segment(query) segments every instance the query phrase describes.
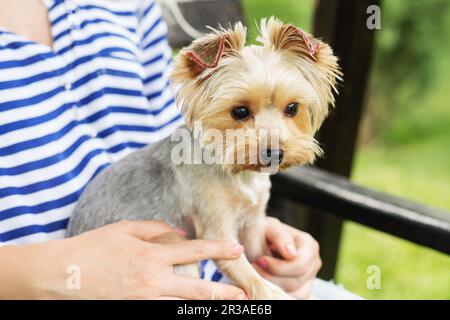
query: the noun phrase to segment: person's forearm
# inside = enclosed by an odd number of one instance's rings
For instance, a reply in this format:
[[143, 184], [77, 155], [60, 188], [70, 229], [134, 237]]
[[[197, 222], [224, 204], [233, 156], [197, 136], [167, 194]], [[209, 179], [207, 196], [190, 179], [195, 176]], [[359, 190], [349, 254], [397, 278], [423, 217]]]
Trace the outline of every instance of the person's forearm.
[[4, 246], [0, 247], [0, 299], [37, 299], [54, 298], [53, 294], [45, 289], [46, 285], [55, 278], [49, 276], [49, 272], [53, 272], [55, 265], [51, 269], [49, 264], [53, 264], [57, 261], [51, 258], [57, 255], [58, 246], [55, 240], [47, 243], [28, 245], [20, 245]]
[[[167, 224], [155, 221], [124, 221], [87, 232], [79, 236], [30, 245], [0, 247], [0, 299], [165, 299], [169, 298], [200, 299], [222, 298], [227, 300], [241, 298], [245, 293], [239, 288], [230, 285], [197, 279], [190, 279], [174, 273], [174, 265], [195, 263], [200, 260], [211, 259], [233, 260], [239, 258], [243, 250], [236, 251], [235, 243], [222, 241], [196, 240], [188, 241]], [[180, 238], [174, 242], [161, 241], [165, 236]], [[79, 281], [71, 282], [77, 277], [72, 266], [76, 266]]]
[[31, 298], [29, 294], [30, 294], [25, 285], [27, 280], [25, 278], [27, 271], [23, 269], [29, 266], [30, 262], [24, 259], [28, 250], [25, 246], [2, 246], [0, 249], [0, 299], [12, 299]]

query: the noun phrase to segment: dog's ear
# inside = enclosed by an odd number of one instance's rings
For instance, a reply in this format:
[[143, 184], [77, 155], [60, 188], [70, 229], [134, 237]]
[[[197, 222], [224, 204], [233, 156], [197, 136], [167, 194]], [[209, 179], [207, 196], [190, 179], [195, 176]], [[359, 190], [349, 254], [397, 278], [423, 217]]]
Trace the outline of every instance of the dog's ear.
[[174, 70], [171, 76], [172, 81], [176, 83], [194, 79], [198, 77], [206, 71], [211, 71], [220, 66], [221, 60], [225, 57], [234, 55], [237, 56], [245, 45], [246, 35], [246, 28], [240, 23], [236, 23], [234, 27], [229, 29], [219, 28], [221, 29], [212, 29], [211, 27], [212, 32], [196, 40], [189, 46], [180, 51], [175, 59]]
[[[265, 46], [281, 52], [296, 66], [301, 69], [306, 78], [310, 81], [317, 91], [321, 100], [322, 114], [326, 116], [328, 109], [328, 104], [334, 105], [334, 96], [333, 91], [337, 92], [336, 85], [337, 80], [340, 80], [342, 75], [338, 62], [338, 58], [334, 55], [330, 46], [309, 34], [292, 24], [285, 24], [272, 16], [271, 18], [262, 20], [260, 29], [261, 33], [257, 40]], [[315, 119], [320, 122], [323, 119]]]
[[257, 40], [266, 46], [270, 46], [276, 50], [287, 50], [293, 52], [299, 57], [316, 61], [319, 52], [323, 44], [322, 42], [308, 34], [304, 31], [292, 24], [286, 24], [274, 17], [262, 20], [260, 29], [261, 33]]
[[240, 23], [236, 23], [233, 28], [226, 29], [222, 28], [216, 29], [211, 29], [212, 32], [196, 40], [189, 46], [181, 50], [174, 59], [174, 67], [170, 78], [172, 86], [176, 95], [178, 105], [185, 118], [186, 123], [191, 127], [195, 111], [202, 106], [203, 91], [198, 89], [200, 85], [220, 68], [226, 58], [232, 56], [240, 56], [241, 51], [245, 45], [246, 35], [246, 28]]

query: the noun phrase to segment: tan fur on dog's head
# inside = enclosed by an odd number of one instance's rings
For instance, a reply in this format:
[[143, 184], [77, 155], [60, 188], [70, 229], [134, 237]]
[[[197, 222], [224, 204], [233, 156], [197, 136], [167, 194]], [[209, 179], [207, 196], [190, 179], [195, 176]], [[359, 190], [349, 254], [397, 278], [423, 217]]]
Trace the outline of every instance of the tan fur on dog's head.
[[[314, 135], [328, 114], [328, 106], [334, 104], [333, 91], [337, 92], [335, 83], [341, 74], [337, 63], [337, 59], [328, 45], [314, 38], [292, 24], [284, 24], [274, 17], [262, 20], [258, 40], [262, 45], [245, 46], [246, 30], [240, 23], [227, 30], [222, 28], [197, 40], [178, 54], [171, 79], [177, 94], [177, 101], [185, 117], [188, 126], [192, 128], [194, 121], [201, 121], [204, 130], [211, 129], [218, 129], [225, 134], [228, 129], [242, 129], [247, 134], [223, 145], [227, 155], [235, 157], [236, 153], [260, 146], [262, 138], [259, 131], [267, 130], [271, 139], [275, 131], [280, 147], [284, 151], [284, 158], [279, 168], [284, 168], [300, 164], [312, 163], [322, 152], [314, 139]], [[255, 164], [246, 163], [240, 164], [232, 164], [231, 171], [238, 172], [245, 170], [256, 170], [262, 166], [259, 162]], [[249, 114], [247, 118], [237, 120], [235, 116], [237, 107], [245, 108]], [[288, 114], [288, 106], [297, 113]], [[225, 143], [217, 141], [213, 144]]]

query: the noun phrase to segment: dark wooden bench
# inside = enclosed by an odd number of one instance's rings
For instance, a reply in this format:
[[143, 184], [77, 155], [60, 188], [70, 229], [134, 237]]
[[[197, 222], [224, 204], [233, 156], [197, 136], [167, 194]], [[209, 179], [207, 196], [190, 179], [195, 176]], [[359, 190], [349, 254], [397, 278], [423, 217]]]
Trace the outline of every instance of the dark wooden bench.
[[[353, 184], [349, 180], [363, 104], [372, 57], [374, 42], [374, 31], [366, 29], [366, 8], [373, 4], [380, 5], [380, 0], [319, 0], [316, 8], [314, 22], [314, 34], [329, 42], [339, 57], [345, 76], [345, 80], [338, 97], [335, 109], [318, 134], [318, 139], [325, 147], [326, 157], [318, 162], [315, 167], [293, 169], [272, 177], [273, 187], [269, 212], [287, 222], [312, 233], [321, 245], [321, 253], [324, 263], [320, 276], [328, 280], [334, 277], [338, 249], [343, 220], [351, 220], [434, 249], [450, 254], [450, 213], [445, 212]], [[240, 0], [184, 0], [178, 4], [187, 21], [199, 31], [205, 31], [207, 25], [215, 26], [219, 23], [223, 25], [237, 21], [245, 21]], [[188, 44], [192, 40], [175, 22], [169, 10], [164, 8], [165, 16], [169, 23], [169, 38], [173, 47], [178, 48]]]

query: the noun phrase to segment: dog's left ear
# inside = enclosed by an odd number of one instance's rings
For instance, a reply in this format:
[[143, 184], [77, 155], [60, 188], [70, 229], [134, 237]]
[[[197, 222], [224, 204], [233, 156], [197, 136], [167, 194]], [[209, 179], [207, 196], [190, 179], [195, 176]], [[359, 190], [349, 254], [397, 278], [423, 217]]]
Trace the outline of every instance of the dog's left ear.
[[335, 100], [333, 91], [337, 93], [336, 82], [341, 79], [342, 74], [339, 67], [337, 58], [329, 45], [319, 40], [292, 24], [285, 24], [272, 16], [271, 18], [262, 20], [260, 29], [261, 33], [257, 40], [265, 46], [269, 47], [276, 51], [283, 53], [286, 58], [294, 65], [298, 67], [309, 81], [315, 88], [319, 96], [321, 110], [316, 118], [315, 125], [318, 125], [328, 113], [328, 104], [334, 105]]
[[246, 36], [246, 28], [240, 23], [236, 23], [233, 28], [226, 29], [222, 28], [218, 29], [211, 29], [212, 32], [192, 42], [192, 44], [180, 51], [175, 60], [174, 70], [171, 76], [173, 83], [179, 83], [184, 81], [193, 80], [202, 76], [206, 76], [216, 68], [220, 66], [221, 61], [228, 56], [238, 56], [245, 44]]

